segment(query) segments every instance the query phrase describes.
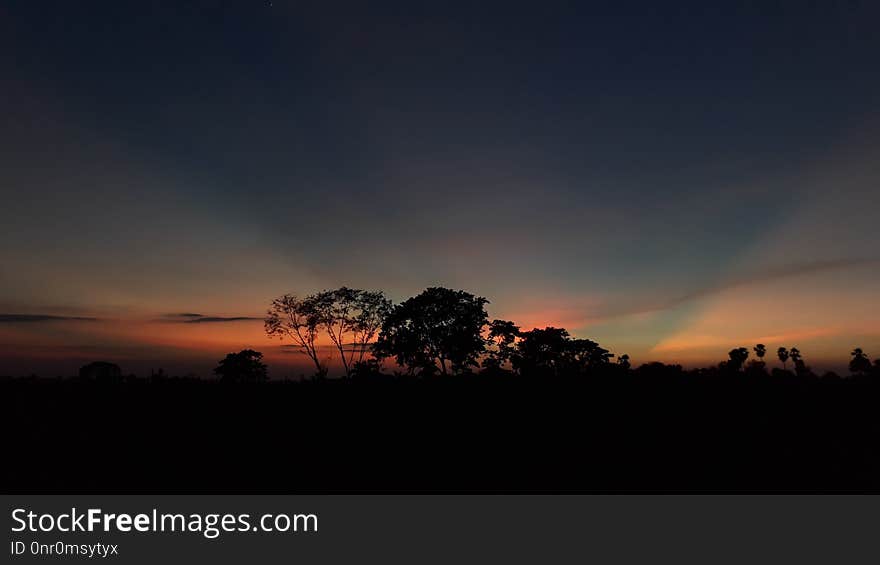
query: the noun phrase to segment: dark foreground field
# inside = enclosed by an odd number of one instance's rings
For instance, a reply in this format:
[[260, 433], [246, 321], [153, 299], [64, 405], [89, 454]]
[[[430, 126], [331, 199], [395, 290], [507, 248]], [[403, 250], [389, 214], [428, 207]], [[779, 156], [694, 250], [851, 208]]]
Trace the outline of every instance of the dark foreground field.
[[613, 378], [541, 378], [469, 376], [429, 380], [330, 381], [241, 385], [181, 380], [105, 383], [69, 381], [12, 380], [0, 383], [5, 453], [2, 475], [3, 491], [136, 492], [495, 491], [714, 490], [839, 490], [880, 491], [880, 386], [871, 382], [752, 378], [742, 374], [725, 378], [684, 376], [655, 378], [630, 374]]

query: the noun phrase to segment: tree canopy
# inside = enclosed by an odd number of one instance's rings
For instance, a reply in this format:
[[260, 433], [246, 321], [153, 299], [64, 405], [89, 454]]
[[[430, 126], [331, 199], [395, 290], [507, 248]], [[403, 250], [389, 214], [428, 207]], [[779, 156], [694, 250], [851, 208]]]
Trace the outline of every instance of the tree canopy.
[[246, 349], [236, 353], [228, 353], [225, 358], [220, 361], [214, 372], [222, 381], [239, 383], [260, 382], [267, 380], [267, 366], [262, 363], [262, 353], [250, 349]]
[[438, 372], [444, 375], [461, 372], [478, 365], [478, 360], [487, 347], [482, 333], [489, 320], [485, 308], [487, 300], [464, 291], [457, 291], [441, 287], [431, 287], [391, 309], [384, 321], [373, 351], [378, 359], [394, 358], [397, 364], [408, 369], [409, 373], [429, 374]]

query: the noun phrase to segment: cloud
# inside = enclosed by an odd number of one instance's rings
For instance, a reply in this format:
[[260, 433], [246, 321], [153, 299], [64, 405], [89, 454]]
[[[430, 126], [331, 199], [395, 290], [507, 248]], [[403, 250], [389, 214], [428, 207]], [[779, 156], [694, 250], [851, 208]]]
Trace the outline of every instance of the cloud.
[[842, 329], [835, 327], [818, 327], [788, 331], [780, 334], [756, 336], [744, 334], [739, 336], [694, 334], [684, 334], [664, 341], [651, 348], [651, 353], [667, 353], [693, 350], [731, 347], [731, 343], [789, 343], [797, 341], [805, 341], [842, 334]]
[[754, 284], [773, 281], [805, 275], [841, 270], [877, 263], [879, 259], [853, 258], [814, 261], [789, 265], [772, 269], [759, 273], [748, 274], [734, 277], [723, 283], [694, 291], [678, 298], [675, 304], [734, 288]]
[[36, 323], [43, 322], [66, 321], [97, 321], [98, 319], [93, 317], [71, 316], [50, 315], [42, 314], [0, 314], [0, 323]]
[[183, 323], [191, 324], [200, 323], [219, 323], [262, 320], [264, 318], [244, 316], [233, 316], [229, 317], [219, 316], [208, 316], [196, 313], [175, 313], [171, 314], [166, 314], [160, 321], [164, 322]]
[[645, 314], [667, 310], [677, 307], [685, 303], [733, 289], [749, 285], [776, 281], [806, 275], [842, 270], [880, 263], [880, 259], [874, 258], [845, 258], [842, 259], [823, 260], [792, 264], [760, 272], [733, 276], [726, 281], [690, 291], [661, 302], [630, 307], [619, 308], [609, 307], [592, 313], [589, 320], [600, 320], [640, 314]]
[[187, 320], [183, 323], [220, 323], [227, 322], [250, 321], [263, 320], [263, 318], [255, 317], [246, 317], [242, 316], [232, 317], [221, 317], [204, 316]]

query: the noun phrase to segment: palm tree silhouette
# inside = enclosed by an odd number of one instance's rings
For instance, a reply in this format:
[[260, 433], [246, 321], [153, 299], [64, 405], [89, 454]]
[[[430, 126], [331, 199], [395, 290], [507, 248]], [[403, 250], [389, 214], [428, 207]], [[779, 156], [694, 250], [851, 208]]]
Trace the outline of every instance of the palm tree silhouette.
[[789, 359], [790, 355], [788, 351], [785, 347], [779, 347], [777, 351], [777, 355], [780, 361], [782, 362], [784, 370], [787, 370], [786, 364], [788, 359]]
[[729, 352], [729, 361], [728, 363], [730, 367], [737, 371], [739, 371], [743, 366], [748, 357], [749, 353], [745, 347], [741, 347], [733, 349]]
[[763, 343], [759, 343], [753, 348], [756, 355], [761, 362], [763, 362], [763, 359], [766, 353], [766, 347]]
[[796, 347], [792, 347], [790, 351], [790, 356], [791, 360], [795, 363], [795, 366], [798, 366], [800, 361], [802, 357], [800, 352]]

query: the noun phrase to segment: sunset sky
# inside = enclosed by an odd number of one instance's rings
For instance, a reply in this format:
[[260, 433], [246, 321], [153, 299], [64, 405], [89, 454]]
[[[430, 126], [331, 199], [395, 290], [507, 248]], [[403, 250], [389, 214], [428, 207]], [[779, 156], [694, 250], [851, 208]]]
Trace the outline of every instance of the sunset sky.
[[880, 357], [880, 72], [880, 9], [875, 2], [638, 3], [634, 2], [446, 3], [299, 3], [273, 2], [140, 3], [10, 2], [0, 6], [0, 374], [70, 374], [89, 360], [116, 360], [126, 372], [146, 373], [152, 368], [206, 375], [224, 353], [249, 347], [264, 351], [274, 376], [296, 375], [304, 359], [265, 337], [260, 319], [272, 298], [287, 292], [303, 294], [340, 285], [383, 290], [396, 302], [438, 284], [488, 297], [490, 316], [515, 320], [525, 328], [555, 324], [641, 362], [716, 363], [735, 345], [798, 346], [810, 366], [842, 370], [853, 346]]

